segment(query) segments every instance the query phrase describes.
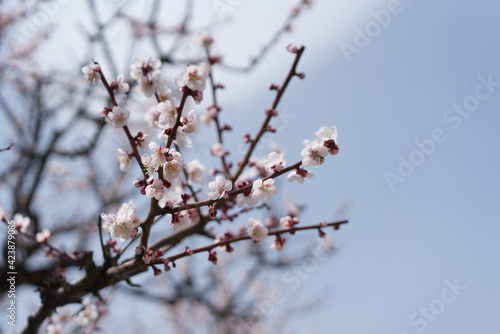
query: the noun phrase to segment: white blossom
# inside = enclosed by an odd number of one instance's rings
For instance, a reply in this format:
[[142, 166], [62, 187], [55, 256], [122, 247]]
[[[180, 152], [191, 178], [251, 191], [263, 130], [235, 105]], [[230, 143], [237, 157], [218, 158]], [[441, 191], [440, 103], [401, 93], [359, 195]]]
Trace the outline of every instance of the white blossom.
[[120, 164], [120, 170], [124, 172], [126, 172], [131, 166], [131, 160], [129, 156], [128, 152], [120, 148], [118, 148], [117, 151], [118, 151], [118, 155], [117, 157]]
[[210, 153], [211, 153], [216, 156], [221, 157], [225, 155], [227, 153], [222, 143], [215, 143], [210, 149]]
[[163, 166], [163, 176], [166, 180], [171, 182], [177, 178], [181, 172], [183, 167], [183, 160], [180, 153], [172, 150], [169, 153], [169, 159]]
[[199, 160], [194, 160], [190, 162], [189, 162], [187, 166], [188, 179], [188, 183], [190, 184], [195, 183], [202, 184], [203, 182], [203, 178], [202, 178], [205, 171], [205, 166], [200, 163]]
[[202, 32], [198, 37], [197, 44], [201, 47], [207, 47], [211, 46], [213, 42], [213, 38], [206, 32]]
[[64, 331], [62, 326], [63, 325], [55, 323], [57, 324], [48, 324], [46, 328], [45, 334], [64, 334]]
[[329, 128], [325, 126], [322, 126], [315, 134], [318, 138], [320, 140], [324, 142], [324, 141], [333, 140], [337, 143], [337, 135], [338, 137], [337, 131], [337, 127], [333, 126]]
[[138, 80], [150, 73], [160, 69], [161, 65], [161, 61], [158, 59], [154, 59], [150, 57], [146, 60], [142, 61], [143, 60], [136, 60], [132, 63], [131, 67], [131, 71], [130, 74], [133, 79]]
[[257, 179], [259, 180], [254, 181], [252, 188], [252, 197], [257, 200], [262, 199], [263, 202], [267, 202], [270, 201], [272, 195], [276, 194], [278, 190], [276, 186], [274, 186], [275, 180], [273, 179], [268, 179], [264, 181], [261, 179]]
[[76, 323], [81, 327], [85, 327], [87, 326], [98, 317], [98, 313], [97, 308], [94, 304], [91, 304], [89, 299], [87, 298], [82, 301], [82, 309], [78, 314], [76, 317]]
[[248, 235], [255, 241], [260, 241], [265, 238], [268, 234], [268, 229], [263, 225], [261, 220], [250, 218], [249, 220], [249, 224], [250, 226], [247, 231]]
[[25, 217], [18, 213], [13, 216], [13, 221], [14, 219], [16, 229], [23, 233], [26, 233], [27, 229], [30, 224], [31, 221], [29, 217]]
[[149, 127], [154, 128], [159, 120], [160, 112], [157, 111], [157, 106], [153, 106], [148, 109], [144, 116], [145, 121], [147, 122]]
[[163, 181], [159, 179], [155, 179], [152, 184], [148, 185], [145, 190], [146, 194], [147, 197], [152, 198], [159, 200], [164, 197], [164, 186]]
[[302, 163], [304, 167], [316, 167], [323, 163], [325, 158], [328, 154], [328, 148], [322, 144], [324, 143], [318, 139], [314, 139], [313, 141], [305, 140], [303, 144], [305, 148], [302, 150], [301, 154], [303, 158]]
[[[191, 148], [192, 146], [192, 142], [191, 138], [188, 137], [186, 132], [184, 131], [182, 127], [178, 127], [176, 130], [176, 134], [175, 138], [173, 142], [181, 147]], [[158, 134], [158, 138], [164, 140], [166, 141], [164, 142], [168, 142], [170, 136], [165, 133], [165, 131], [160, 131]]]
[[183, 119], [184, 124], [182, 128], [185, 133], [197, 133], [198, 131], [198, 125], [199, 121], [197, 117], [196, 112], [195, 110], [190, 110], [192, 111], [189, 111], [187, 119]]
[[42, 231], [36, 234], [35, 238], [38, 243], [43, 243], [49, 240], [49, 239], [51, 235], [50, 231], [48, 229], [44, 228]]
[[126, 94], [129, 90], [129, 85], [125, 80], [123, 75], [121, 74], [119, 75], [118, 75], [116, 80], [117, 84], [117, 89], [119, 93], [123, 96], [126, 96]]
[[300, 171], [296, 170], [295, 170], [291, 172], [287, 175], [288, 182], [298, 181], [301, 185], [302, 184], [304, 183], [304, 177], [307, 178], [313, 178], [314, 174], [314, 173], [311, 172], [304, 169], [300, 169]]
[[299, 223], [299, 219], [296, 217], [292, 217], [288, 215], [283, 217], [282, 216], [279, 220], [281, 228], [285, 228], [290, 229], [288, 228], [293, 228], [293, 226]]
[[81, 70], [84, 75], [84, 77], [93, 87], [97, 86], [101, 78], [101, 76], [97, 69], [99, 69], [98, 65], [88, 66], [89, 65], [85, 66], [81, 69]]
[[151, 155], [145, 154], [141, 157], [141, 161], [149, 177], [152, 177], [155, 172], [156, 168], [155, 168], [151, 165], [152, 157]]
[[141, 77], [138, 81], [138, 87], [143, 93], [146, 97], [150, 97], [156, 93], [164, 89], [164, 83], [162, 78], [162, 74], [160, 70], [155, 71], [150, 73], [146, 76]]
[[115, 106], [111, 109], [113, 110], [107, 114], [106, 121], [110, 123], [113, 127], [118, 128], [125, 126], [130, 115], [129, 111], [119, 106]]
[[134, 204], [132, 200], [127, 203], [123, 203], [116, 215], [112, 214], [106, 214], [102, 213], [101, 216], [103, 223], [102, 222], [103, 229], [110, 233], [112, 238], [118, 238], [122, 241], [137, 236], [138, 228], [141, 222], [136, 213], [136, 209]]
[[151, 155], [151, 159], [148, 161], [148, 165], [152, 167], [151, 168], [155, 169], [162, 165], [166, 162], [166, 158], [165, 154], [168, 153], [167, 149], [162, 146], [158, 145], [156, 142], [152, 141], [148, 145], [151, 150], [155, 152], [155, 153]]
[[219, 175], [218, 175], [215, 180], [215, 181], [209, 183], [209, 189], [210, 191], [208, 195], [210, 199], [215, 200], [216, 200], [223, 197], [226, 193], [232, 189], [232, 183], [230, 180], [226, 180], [223, 176]]
[[182, 86], [187, 86], [190, 90], [194, 91], [198, 91], [202, 92], [206, 86], [206, 79], [209, 74], [209, 66], [206, 64], [202, 64], [198, 65], [189, 65], [186, 70], [182, 77], [180, 84]]
[[182, 200], [181, 195], [184, 191], [184, 189], [182, 183], [179, 179], [175, 179], [172, 183], [170, 188], [166, 191], [165, 190], [165, 194], [163, 197], [158, 203], [161, 208], [166, 208], [164, 207], [168, 204], [173, 206], [175, 202], [176, 203], [180, 203]]
[[158, 123], [157, 125], [164, 129], [170, 128], [174, 126], [176, 122], [176, 109], [174, 105], [168, 99], [167, 101], [158, 103], [156, 107], [157, 111], [159, 112]]
[[284, 153], [278, 153], [273, 151], [268, 155], [268, 159], [266, 160], [264, 164], [268, 171], [272, 173], [281, 171], [286, 165], [286, 160], [284, 160]]
[[271, 251], [272, 250], [276, 250], [276, 251], [280, 252], [284, 249], [283, 248], [284, 245], [283, 244], [275, 241], [274, 240], [270, 246]]
[[[201, 114], [199, 118], [199, 119], [207, 128], [211, 126], [214, 121], [213, 115], [215, 114], [211, 111], [204, 110]], [[216, 114], [216, 111], [215, 112]]]
[[258, 199], [254, 199], [252, 195], [251, 194], [247, 195], [246, 195], [242, 193], [240, 194], [238, 194], [236, 198], [237, 204], [237, 206], [241, 208], [243, 206], [246, 204], [251, 207], [252, 207], [258, 203]]

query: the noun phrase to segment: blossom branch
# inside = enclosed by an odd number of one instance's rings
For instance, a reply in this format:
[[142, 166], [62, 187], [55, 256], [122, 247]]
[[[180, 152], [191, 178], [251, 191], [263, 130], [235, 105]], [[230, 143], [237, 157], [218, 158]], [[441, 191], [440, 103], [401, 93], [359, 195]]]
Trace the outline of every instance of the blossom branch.
[[250, 140], [250, 145], [245, 156], [241, 162], [240, 162], [237, 170], [231, 178], [231, 182], [235, 182], [241, 174], [249, 161], [254, 149], [261, 138], [266, 131], [269, 123], [274, 114], [273, 111], [275, 111], [280, 101], [282, 96], [293, 76], [297, 75], [296, 68], [303, 52], [305, 48], [304, 46], [297, 49], [296, 56], [292, 66], [289, 72], [282, 85], [278, 88], [276, 96], [259, 131], [256, 136], [256, 137]]
[[[145, 168], [143, 164], [139, 153], [137, 147], [134, 137], [131, 134], [127, 124], [122, 127], [127, 137], [132, 148], [133, 153], [132, 154], [136, 160], [139, 165], [142, 172], [145, 178], [148, 178]], [[98, 67], [96, 72], [100, 74], [100, 77], [103, 84], [108, 92], [113, 108], [114, 107], [118, 106], [114, 95], [114, 91], [107, 81], [98, 63], [95, 60], [94, 63]]]
[[[225, 246], [230, 244], [236, 242], [244, 240], [253, 240], [249, 235], [245, 235], [228, 239], [202, 247], [194, 249], [189, 249], [183, 252], [167, 257], [170, 262], [173, 262], [181, 258], [193, 255], [194, 254], [209, 251], [217, 247], [221, 246]], [[341, 220], [341, 221], [326, 223], [322, 223], [315, 225], [296, 227], [287, 228], [272, 230], [268, 232], [268, 236], [271, 235], [279, 236], [283, 234], [293, 234], [297, 231], [309, 230], [314, 229], [320, 229], [326, 227], [333, 227], [337, 230], [340, 226], [340, 225], [348, 223], [348, 220]], [[155, 259], [153, 264], [159, 264], [163, 263], [163, 259]]]
[[[227, 193], [228, 197], [227, 198], [212, 200], [212, 199], [189, 204], [185, 204], [175, 207], [171, 209], [162, 209], [161, 214], [173, 213], [182, 211], [194, 208], [197, 208], [211, 205], [217, 202], [219, 205], [223, 204], [226, 200], [239, 194], [247, 191], [252, 189], [253, 184], [250, 184], [238, 189], [233, 190]], [[262, 179], [264, 181], [268, 179], [275, 178], [294, 169], [300, 168], [302, 161], [296, 163], [277, 172], [271, 174], [267, 176]]]
[[166, 145], [166, 149], [169, 150], [175, 137], [176, 137], [176, 134], [178, 127], [182, 125], [181, 122], [182, 112], [186, 101], [188, 96], [192, 93], [190, 89], [186, 86], [184, 86], [183, 89], [183, 93], [179, 107], [177, 109], [177, 118], [171, 133], [168, 138]]
[[[213, 117], [214, 121], [215, 121], [218, 141], [221, 145], [223, 144], [222, 133], [223, 131], [220, 125], [219, 117], [218, 116], [221, 109], [218, 105], [217, 101], [217, 97], [216, 90], [218, 88], [214, 83], [213, 71], [212, 70], [213, 65], [211, 60], [211, 56], [208, 44], [205, 48], [206, 56], [210, 64], [210, 70], [208, 76], [210, 82], [213, 104], [213, 106], [216, 110]], [[226, 162], [225, 155], [221, 155], [221, 161], [223, 170], [225, 175], [228, 176], [229, 172], [228, 166]]]

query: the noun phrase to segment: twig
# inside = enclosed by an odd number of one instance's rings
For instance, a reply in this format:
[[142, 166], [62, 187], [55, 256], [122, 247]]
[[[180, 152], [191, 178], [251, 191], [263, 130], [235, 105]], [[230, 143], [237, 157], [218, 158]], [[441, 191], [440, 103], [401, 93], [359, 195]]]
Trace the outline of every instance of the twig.
[[[266, 117], [260, 129], [255, 138], [251, 139], [249, 147], [245, 156], [241, 162], [240, 162], [237, 170], [231, 178], [232, 181], [235, 182], [241, 174], [246, 166], [257, 144], [262, 136], [266, 131], [266, 129], [272, 117], [273, 117], [271, 112], [269, 112]], [[302, 54], [305, 48], [302, 46], [297, 51], [295, 59], [291, 68], [287, 76], [282, 84], [277, 91], [277, 94], [271, 106], [270, 111], [276, 110], [282, 96], [293, 76], [296, 75], [296, 68]]]
[[[225, 246], [232, 243], [244, 240], [249, 240], [253, 239], [250, 236], [246, 235], [225, 240], [202, 247], [189, 250], [189, 254], [187, 250], [183, 252], [167, 257], [171, 262], [178, 260], [178, 259], [198, 253], [209, 251], [217, 247], [221, 246]], [[318, 229], [326, 227], [332, 227], [338, 228], [340, 225], [348, 223], [348, 220], [343, 220], [341, 221], [333, 222], [329, 223], [305, 226], [280, 229], [269, 231], [267, 235], [272, 235], [279, 236], [283, 234], [290, 233], [294, 233], [297, 231], [314, 229]], [[163, 259], [155, 259], [153, 263], [158, 264], [163, 263]]]
[[0, 152], [9, 150], [16, 144], [12, 143], [10, 145], [4, 148], [0, 149]]

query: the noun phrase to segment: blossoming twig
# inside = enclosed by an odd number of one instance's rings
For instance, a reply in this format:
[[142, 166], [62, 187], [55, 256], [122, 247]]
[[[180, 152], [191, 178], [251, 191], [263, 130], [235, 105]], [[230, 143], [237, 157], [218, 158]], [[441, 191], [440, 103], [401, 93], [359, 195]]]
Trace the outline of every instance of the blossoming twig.
[[[217, 100], [217, 96], [216, 91], [218, 87], [214, 83], [213, 71], [212, 69], [213, 65], [211, 60], [211, 56], [210, 52], [209, 45], [205, 45], [205, 50], [207, 59], [210, 64], [210, 70], [208, 76], [210, 82], [212, 95], [213, 104], [212, 108], [216, 110], [213, 116], [215, 122], [217, 134], [218, 142], [223, 146], [223, 142], [222, 133], [223, 131], [220, 125], [220, 121], [218, 115], [220, 111], [220, 107], [218, 105]], [[227, 163], [224, 154], [220, 156], [222, 167], [226, 177], [229, 176], [229, 171]]]
[[[147, 174], [139, 153], [133, 136], [131, 134], [128, 125], [124, 125], [123, 128], [131, 146], [132, 147], [133, 155], [139, 165], [142, 172], [145, 178], [147, 178]], [[97, 71], [100, 75], [101, 80], [107, 91], [111, 101], [113, 107], [118, 106], [114, 94], [113, 88], [109, 84], [106, 79], [98, 63], [99, 62], [94, 61], [94, 64], [98, 66], [98, 70]]]
[[[190, 249], [168, 257], [169, 261], [172, 262], [181, 258], [192, 255], [197, 253], [209, 251], [217, 247], [221, 246], [225, 246], [232, 243], [244, 240], [252, 240], [252, 236], [246, 235], [228, 239], [205, 246], [198, 248], [194, 249]], [[322, 223], [315, 225], [287, 228], [273, 230], [268, 232], [267, 236], [272, 235], [279, 236], [288, 233], [292, 234], [298, 231], [305, 230], [318, 229], [326, 227], [333, 227], [337, 229], [341, 226], [340, 225], [348, 223], [348, 220], [341, 220], [341, 221], [326, 223]], [[163, 263], [163, 259], [155, 259], [153, 264], [159, 264]]]
[[262, 136], [266, 131], [268, 125], [270, 121], [273, 116], [273, 111], [275, 111], [279, 103], [281, 98], [289, 83], [293, 76], [296, 75], [296, 68], [302, 54], [305, 48], [306, 47], [302, 46], [297, 50], [295, 59], [291, 68], [289, 72], [282, 85], [278, 88], [276, 96], [262, 125], [259, 131], [255, 137], [250, 140], [250, 145], [244, 158], [239, 164], [238, 168], [231, 178], [232, 181], [235, 182], [241, 174], [249, 161], [254, 149]]

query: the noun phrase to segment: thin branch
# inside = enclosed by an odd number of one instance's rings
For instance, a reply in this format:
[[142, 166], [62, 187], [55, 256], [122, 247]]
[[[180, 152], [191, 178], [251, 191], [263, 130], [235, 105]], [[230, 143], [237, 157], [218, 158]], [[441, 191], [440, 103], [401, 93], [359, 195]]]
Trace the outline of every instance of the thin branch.
[[183, 93], [179, 107], [177, 109], [177, 117], [176, 122], [173, 128], [172, 129], [171, 133], [168, 137], [168, 139], [166, 145], [166, 149], [169, 150], [176, 135], [176, 130], [177, 132], [178, 127], [182, 125], [181, 122], [182, 112], [186, 102], [187, 98], [187, 97], [191, 95], [191, 91], [187, 86], [183, 86]]
[[[250, 141], [250, 145], [244, 158], [239, 164], [238, 169], [231, 178], [233, 184], [238, 178], [241, 174], [249, 161], [254, 149], [262, 136], [266, 131], [268, 125], [272, 117], [273, 117], [272, 112], [268, 112], [268, 113], [259, 131], [255, 137]], [[292, 78], [292, 77], [296, 75], [296, 68], [302, 54], [305, 48], [302, 45], [297, 51], [295, 59], [291, 68], [288, 74], [283, 83], [279, 88], [277, 92], [276, 96], [269, 110], [272, 111], [276, 110], [279, 103], [283, 94]]]
[[[190, 256], [197, 253], [206, 252], [220, 246], [225, 246], [232, 243], [244, 240], [253, 240], [250, 236], [246, 235], [225, 240], [202, 247], [193, 249], [176, 254], [172, 256], [166, 257], [172, 262], [184, 257]], [[283, 234], [291, 233], [292, 234], [298, 231], [314, 229], [318, 229], [328, 227], [333, 227], [337, 229], [340, 225], [348, 223], [348, 220], [343, 220], [341, 221], [333, 222], [329, 223], [305, 226], [280, 229], [269, 231], [267, 235], [272, 235], [279, 236]], [[163, 263], [163, 259], [155, 259], [154, 262], [155, 264], [159, 264]]]
[[[223, 141], [222, 134], [223, 130], [221, 128], [219, 119], [218, 115], [221, 109], [218, 105], [217, 100], [217, 96], [216, 92], [217, 88], [214, 82], [213, 71], [213, 65], [211, 61], [211, 57], [209, 48], [207, 45], [205, 49], [207, 60], [211, 64], [209, 73], [208, 77], [210, 82], [213, 104], [213, 106], [216, 110], [215, 117], [213, 117], [214, 121], [215, 121], [218, 141], [223, 146]], [[224, 154], [221, 157], [221, 162], [225, 177], [229, 177], [229, 171], [227, 163]]]
[[10, 145], [4, 148], [2, 148], [1, 147], [0, 152], [9, 150], [16, 144], [12, 143]]

